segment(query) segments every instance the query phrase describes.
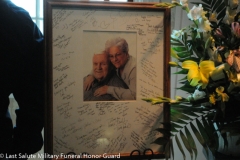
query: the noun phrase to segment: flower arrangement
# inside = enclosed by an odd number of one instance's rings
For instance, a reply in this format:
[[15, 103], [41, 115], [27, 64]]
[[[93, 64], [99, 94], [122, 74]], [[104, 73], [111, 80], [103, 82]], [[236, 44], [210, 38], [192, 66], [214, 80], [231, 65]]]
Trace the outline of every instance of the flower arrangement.
[[[228, 143], [228, 136], [236, 135], [240, 135], [240, 5], [238, 0], [202, 0], [202, 3], [194, 3], [193, 9], [189, 9], [188, 0], [180, 0], [180, 2], [173, 0], [171, 4], [163, 2], [155, 5], [158, 7], [167, 7], [169, 8], [180, 7], [185, 11], [188, 18], [193, 24], [179, 30], [173, 30], [171, 36], [171, 55], [175, 61], [169, 62], [170, 67], [177, 67], [179, 71], [174, 74], [182, 74], [184, 78], [179, 82], [183, 85], [178, 88], [190, 94], [186, 98], [178, 96], [175, 100], [167, 97], [145, 98], [144, 100], [153, 103], [151, 104], [171, 103], [171, 136], [170, 141], [166, 144], [162, 137], [158, 138], [154, 143], [165, 145], [167, 155], [170, 154], [168, 148], [173, 149], [172, 140], [175, 139], [177, 146], [185, 157], [183, 146], [187, 149], [193, 160], [193, 155], [197, 156], [198, 153], [194, 137], [201, 143], [207, 154], [209, 149], [214, 153], [219, 148], [218, 138], [221, 136], [224, 140], [226, 147]], [[162, 133], [166, 133], [168, 124], [162, 124], [166, 127], [156, 129]], [[236, 145], [240, 145], [240, 139], [237, 139]], [[190, 127], [193, 132], [193, 135], [189, 130]]]

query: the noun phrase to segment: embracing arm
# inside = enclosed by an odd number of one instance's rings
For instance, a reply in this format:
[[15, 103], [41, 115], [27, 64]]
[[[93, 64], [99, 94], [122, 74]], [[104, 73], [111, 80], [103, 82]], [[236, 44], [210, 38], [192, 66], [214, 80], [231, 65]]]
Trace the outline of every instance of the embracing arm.
[[107, 93], [113, 95], [116, 99], [121, 100], [136, 100], [136, 67], [134, 67], [129, 73], [125, 79], [124, 77], [124, 81], [127, 85], [129, 89], [127, 89], [120, 87], [108, 86], [108, 88]]

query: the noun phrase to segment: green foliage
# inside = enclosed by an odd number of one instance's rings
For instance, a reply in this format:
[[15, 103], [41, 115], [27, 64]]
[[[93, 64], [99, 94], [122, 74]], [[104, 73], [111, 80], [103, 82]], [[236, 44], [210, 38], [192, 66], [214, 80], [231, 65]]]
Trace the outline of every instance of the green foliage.
[[185, 104], [171, 104], [171, 141], [164, 141], [169, 138], [169, 134], [166, 133], [169, 132], [169, 128], [159, 128], [155, 130], [163, 134], [163, 137], [158, 138], [154, 143], [165, 146], [166, 157], [169, 158], [171, 153], [174, 158], [172, 140], [175, 140], [177, 146], [182, 154], [185, 160], [187, 153], [183, 149], [186, 148], [191, 157], [192, 160], [196, 160], [198, 153], [195, 140], [193, 139], [197, 139], [200, 144], [202, 145], [206, 152], [209, 156], [208, 148], [214, 151], [218, 146], [218, 140], [213, 139], [212, 135], [214, 134], [215, 130], [212, 122], [207, 120], [212, 118], [213, 110], [208, 108], [202, 108], [198, 106], [193, 107], [193, 106], [187, 103]]
[[[171, 123], [162, 123], [163, 127], [161, 128], [157, 128], [156, 131], [161, 133], [163, 136], [156, 139], [153, 143], [164, 146], [165, 151], [165, 155], [167, 159], [172, 155], [173, 160], [175, 156], [174, 154], [173, 141], [175, 142], [183, 157], [185, 160], [187, 154], [190, 154], [191, 160], [196, 160], [199, 153], [195, 139], [201, 144], [206, 154], [207, 159], [210, 155], [209, 149], [213, 154], [218, 149], [219, 145], [219, 136], [221, 135], [224, 141], [224, 145], [228, 147], [227, 134], [225, 133], [229, 133], [231, 137], [235, 135], [240, 135], [240, 117], [237, 117], [237, 119], [229, 120], [228, 123], [224, 123], [222, 124], [217, 122], [215, 123], [218, 127], [218, 130], [216, 130], [213, 120], [215, 115], [216, 110], [211, 107], [201, 107], [201, 103], [197, 103], [194, 106], [191, 102], [178, 101], [178, 103], [171, 103], [170, 114]], [[144, 100], [154, 104], [164, 103], [161, 98], [155, 99], [148, 98]], [[236, 141], [236, 145], [240, 145], [240, 139]], [[164, 98], [170, 103], [172, 99]], [[159, 103], [156, 101], [159, 100]], [[185, 148], [187, 151], [186, 153]]]
[[[230, 98], [229, 103], [220, 101], [213, 105], [204, 108], [200, 107], [201, 103], [208, 102], [210, 96], [216, 89], [220, 85], [226, 85], [225, 88], [228, 88], [229, 83], [219, 81], [215, 83], [210, 79], [206, 88], [202, 88], [207, 95], [200, 101], [194, 100], [194, 98], [180, 98], [176, 100], [162, 97], [143, 99], [152, 104], [171, 103], [170, 114], [170, 118], [171, 120], [169, 124], [165, 123], [162, 128], [157, 128], [156, 130], [164, 135], [153, 142], [165, 147], [165, 154], [168, 159], [172, 154], [172, 159], [177, 159], [174, 154], [173, 142], [175, 142], [185, 160], [188, 153], [192, 160], [196, 160], [199, 153], [195, 139], [202, 145], [207, 157], [210, 157], [210, 152], [214, 153], [219, 146], [219, 135], [223, 138], [225, 147], [228, 147], [227, 133], [231, 136], [240, 135], [240, 117], [239, 117], [240, 110], [233, 107], [229, 107], [240, 103], [239, 99], [240, 95], [240, 91], [237, 98], [228, 93]], [[209, 26], [208, 30], [201, 30], [201, 20], [192, 18], [193, 24], [178, 31], [174, 30], [171, 36], [171, 55], [178, 61], [171, 63], [173, 67], [179, 68], [179, 70], [173, 74], [178, 74], [187, 75], [179, 81], [181, 87], [175, 88], [193, 95], [198, 88], [190, 85], [191, 80], [193, 79], [189, 73], [190, 68], [186, 69], [188, 67], [181, 67], [181, 63], [190, 60], [195, 62], [199, 65], [204, 60], [212, 60], [216, 64], [221, 64], [226, 63], [226, 59], [225, 54], [233, 50], [239, 49], [240, 43], [240, 27], [237, 28], [239, 33], [234, 33], [237, 29], [233, 30], [229, 23], [226, 23], [226, 13], [233, 13], [237, 8], [229, 8], [229, 0], [201, 0], [201, 3], [197, 2], [191, 2], [196, 5], [202, 5], [205, 16], [201, 15], [202, 20], [208, 18], [207, 25], [202, 26]], [[162, 2], [155, 6], [160, 7], [165, 7], [172, 8], [178, 6], [183, 7], [181, 8], [189, 14], [190, 11], [186, 4], [181, 4], [187, 2], [181, 0], [179, 4], [176, 0], [171, 3], [166, 3]], [[235, 14], [235, 22], [239, 22], [239, 14]], [[225, 116], [225, 111], [229, 109], [228, 113], [230, 117]], [[238, 139], [235, 144], [240, 146], [240, 139]], [[198, 71], [200, 67], [198, 65], [198, 68], [193, 71]], [[233, 112], [239, 111], [236, 115]], [[216, 15], [214, 19], [212, 13]], [[218, 129], [216, 130], [215, 124]], [[219, 119], [219, 114], [221, 118]]]

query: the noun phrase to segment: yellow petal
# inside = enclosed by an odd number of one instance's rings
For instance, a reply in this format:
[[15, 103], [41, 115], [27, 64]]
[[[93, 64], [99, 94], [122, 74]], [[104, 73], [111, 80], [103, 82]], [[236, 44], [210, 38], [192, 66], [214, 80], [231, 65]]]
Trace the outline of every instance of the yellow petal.
[[209, 80], [209, 76], [212, 71], [215, 70], [214, 62], [212, 61], [202, 61], [199, 65], [200, 70], [200, 74], [199, 72], [201, 79], [201, 80], [204, 86], [206, 86], [208, 84]]
[[210, 95], [209, 98], [209, 102], [215, 105], [216, 101], [215, 97], [213, 96], [215, 95]]
[[199, 80], [199, 71], [197, 70], [189, 70], [187, 78], [188, 78], [188, 81], [192, 80], [194, 78], [198, 78]]
[[208, 74], [215, 69], [215, 66], [213, 61], [202, 61], [199, 65], [200, 69], [200, 73], [201, 72], [204, 74], [210, 75]]
[[199, 73], [201, 78], [202, 83], [207, 84], [209, 80], [209, 75], [205, 75], [201, 72]]
[[228, 77], [230, 81], [235, 82], [240, 82], [240, 80], [238, 78], [237, 73], [229, 71], [227, 71]]
[[229, 96], [225, 93], [223, 93], [221, 94], [222, 98], [222, 101], [225, 102], [229, 100]]
[[182, 68], [186, 69], [197, 70], [198, 70], [198, 66], [196, 62], [189, 60], [185, 61], [182, 63]]
[[216, 88], [216, 92], [219, 94], [223, 93], [224, 89], [224, 87], [220, 86]]

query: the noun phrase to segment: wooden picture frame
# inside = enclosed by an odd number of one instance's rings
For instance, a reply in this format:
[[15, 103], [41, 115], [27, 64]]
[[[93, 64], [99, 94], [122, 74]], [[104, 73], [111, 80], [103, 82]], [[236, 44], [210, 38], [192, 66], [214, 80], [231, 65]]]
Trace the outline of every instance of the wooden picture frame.
[[[111, 156], [115, 155], [119, 155], [123, 158], [129, 158], [131, 152], [136, 149], [142, 152], [145, 148], [153, 150], [155, 157], [164, 157], [164, 152], [161, 146], [150, 143], [162, 135], [155, 131], [154, 128], [162, 127], [162, 123], [170, 122], [168, 104], [153, 105], [142, 100], [144, 98], [154, 98], [158, 96], [170, 97], [170, 69], [168, 65], [170, 58], [170, 9], [154, 7], [155, 3], [109, 2], [75, 1], [71, 0], [66, 1], [60, 0], [45, 0], [45, 22], [46, 56], [46, 81], [47, 95], [45, 135], [45, 153], [52, 155], [66, 155], [70, 153], [80, 154], [87, 153], [90, 155], [102, 155], [97, 158], [104, 158], [103, 154]], [[117, 100], [96, 100], [84, 101], [84, 95], [83, 78], [93, 74], [92, 68], [93, 64], [92, 62], [94, 55], [104, 50], [106, 41], [117, 37], [121, 37], [127, 41], [129, 50], [129, 55], [135, 59], [135, 63], [134, 67], [136, 73], [135, 92], [135, 99], [130, 98], [124, 99], [118, 98], [128, 94], [123, 94], [117, 98], [110, 94]], [[112, 57], [116, 59], [117, 54]], [[126, 89], [131, 89], [128, 85]]]

